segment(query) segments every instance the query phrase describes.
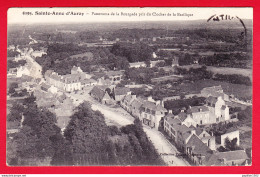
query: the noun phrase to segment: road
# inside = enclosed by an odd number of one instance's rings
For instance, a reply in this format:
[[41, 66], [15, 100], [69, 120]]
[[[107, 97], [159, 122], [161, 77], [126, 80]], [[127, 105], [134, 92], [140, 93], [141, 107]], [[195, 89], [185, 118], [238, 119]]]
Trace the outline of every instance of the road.
[[[92, 105], [92, 109], [100, 111], [105, 116], [106, 122], [109, 125], [115, 125], [119, 127], [127, 125], [133, 123], [134, 119], [131, 115], [122, 108], [120, 107], [115, 107], [117, 108], [107, 106], [100, 103], [95, 100], [91, 97], [89, 96], [88, 92], [85, 91], [84, 93], [80, 94], [68, 94], [71, 98], [79, 103], [83, 102], [84, 100], [90, 102]], [[174, 154], [179, 153], [177, 149], [158, 131], [149, 127], [144, 125], [144, 130], [148, 137], [151, 141], [155, 147], [157, 151], [165, 162], [167, 164], [170, 166], [189, 166], [188, 162], [183, 159], [180, 157], [176, 157]]]

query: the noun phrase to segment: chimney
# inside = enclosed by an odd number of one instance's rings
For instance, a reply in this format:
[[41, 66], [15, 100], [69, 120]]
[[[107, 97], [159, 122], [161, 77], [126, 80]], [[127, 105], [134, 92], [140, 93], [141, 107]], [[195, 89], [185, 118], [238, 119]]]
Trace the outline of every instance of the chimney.
[[164, 109], [164, 101], [162, 99], [161, 104], [161, 105]]
[[181, 112], [184, 112], [184, 109], [181, 109]]
[[24, 116], [22, 113], [22, 118], [20, 124], [20, 128], [24, 127], [23, 126]]
[[159, 100], [157, 101], [156, 102], [156, 106], [160, 105], [160, 100]]
[[151, 97], [153, 96], [149, 96], [148, 99], [148, 101], [154, 102], [153, 98]]
[[196, 132], [193, 128], [191, 131], [191, 134], [196, 134]]
[[172, 114], [172, 110], [169, 110], [168, 113], [171, 114]]

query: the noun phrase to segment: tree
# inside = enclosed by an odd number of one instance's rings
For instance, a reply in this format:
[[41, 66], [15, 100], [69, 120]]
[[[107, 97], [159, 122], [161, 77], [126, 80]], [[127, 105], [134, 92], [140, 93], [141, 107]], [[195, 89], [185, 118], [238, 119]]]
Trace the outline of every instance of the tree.
[[[107, 153], [106, 147], [108, 143], [107, 137], [108, 133], [108, 129], [105, 123], [104, 116], [98, 111], [93, 111], [89, 103], [85, 102], [78, 106], [76, 112], [72, 115], [69, 123], [64, 132], [65, 139], [72, 145], [72, 156], [77, 157], [79, 154], [92, 156], [96, 154], [97, 155], [104, 154], [102, 153]], [[75, 162], [76, 164], [80, 164], [83, 162], [78, 161], [76, 157]], [[107, 160], [105, 156], [103, 156], [103, 161]]]

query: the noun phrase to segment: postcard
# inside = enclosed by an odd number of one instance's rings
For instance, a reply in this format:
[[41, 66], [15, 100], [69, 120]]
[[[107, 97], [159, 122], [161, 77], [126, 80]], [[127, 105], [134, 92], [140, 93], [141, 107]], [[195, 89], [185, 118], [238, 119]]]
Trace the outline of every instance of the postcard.
[[11, 167], [20, 166], [252, 166], [252, 120], [253, 8], [246, 7], [212, 8], [171, 7], [149, 8], [82, 7], [78, 8], [27, 8], [9, 8], [7, 18], [7, 69], [6, 164]]

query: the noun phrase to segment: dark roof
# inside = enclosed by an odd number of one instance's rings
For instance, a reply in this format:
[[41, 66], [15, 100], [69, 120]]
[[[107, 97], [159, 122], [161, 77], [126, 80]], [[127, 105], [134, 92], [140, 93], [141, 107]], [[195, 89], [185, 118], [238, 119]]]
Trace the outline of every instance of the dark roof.
[[50, 75], [55, 71], [51, 70], [47, 70], [45, 73], [45, 78], [46, 76], [50, 77]]
[[114, 91], [115, 93], [115, 95], [126, 95], [129, 91], [130, 93], [130, 88], [124, 87], [116, 87]]
[[124, 73], [121, 71], [108, 71], [105, 73], [108, 77], [112, 76], [116, 76], [121, 75]]
[[226, 106], [224, 105], [222, 105], [221, 109], [224, 110], [226, 109]]
[[134, 99], [131, 104], [131, 108], [132, 107], [139, 110], [143, 104], [143, 103], [144, 102], [139, 99]]
[[201, 128], [197, 128], [196, 131], [196, 135], [199, 136], [204, 130]]
[[142, 106], [142, 107], [147, 108], [151, 110], [158, 111], [167, 112], [167, 110], [160, 105], [156, 105], [156, 103], [149, 101], [144, 101], [143, 105]]
[[80, 81], [82, 82], [80, 83], [85, 84], [89, 84], [97, 82], [96, 80], [92, 79], [85, 79]]
[[234, 151], [222, 152], [217, 152], [211, 155], [208, 155], [206, 158], [206, 165], [209, 166], [218, 166], [223, 165], [225, 164], [221, 163], [221, 159], [225, 159], [226, 161], [241, 160], [245, 160], [249, 159], [245, 151], [243, 150], [238, 150]]
[[190, 108], [186, 111], [190, 114], [193, 113], [202, 112], [206, 112], [210, 110], [205, 106], [194, 106]]
[[91, 89], [90, 94], [94, 95], [100, 99], [100, 100], [104, 97], [105, 93], [106, 93], [104, 88], [100, 86], [94, 86], [92, 90]]
[[194, 147], [193, 152], [195, 154], [207, 155], [210, 151], [211, 153], [211, 151], [208, 146], [203, 143], [196, 135], [192, 135], [187, 144], [187, 147]]
[[174, 125], [179, 124], [180, 126], [181, 121], [178, 119], [170, 118], [166, 118], [166, 120], [170, 125]]
[[177, 115], [178, 119], [179, 119], [183, 122], [187, 117], [187, 114], [185, 112], [181, 112]]
[[42, 83], [41, 87], [48, 90], [51, 86], [46, 84], [47, 83]]
[[215, 104], [217, 101], [217, 97], [209, 96], [206, 100], [206, 102], [213, 104]]

